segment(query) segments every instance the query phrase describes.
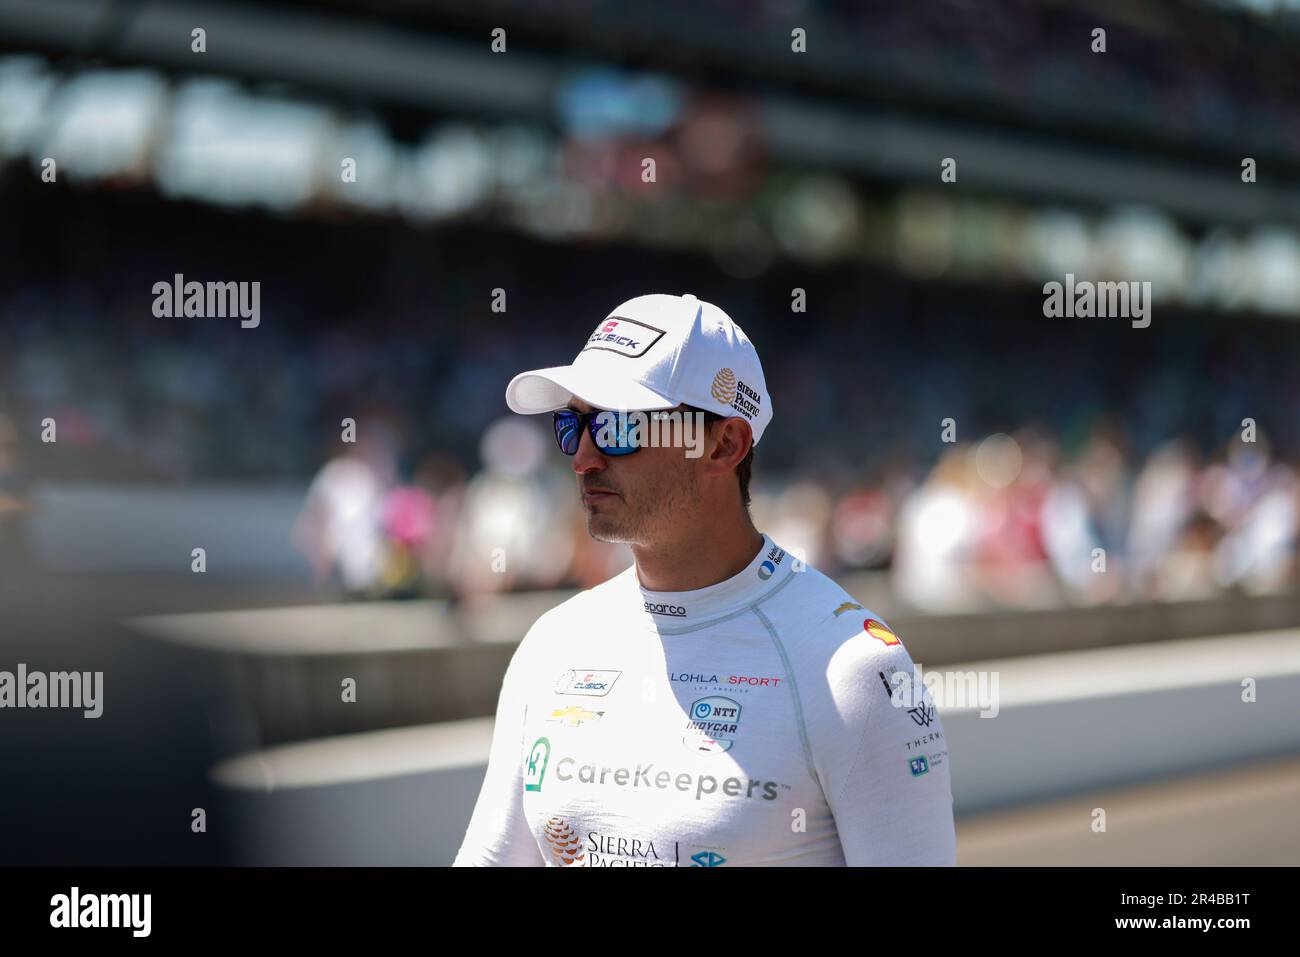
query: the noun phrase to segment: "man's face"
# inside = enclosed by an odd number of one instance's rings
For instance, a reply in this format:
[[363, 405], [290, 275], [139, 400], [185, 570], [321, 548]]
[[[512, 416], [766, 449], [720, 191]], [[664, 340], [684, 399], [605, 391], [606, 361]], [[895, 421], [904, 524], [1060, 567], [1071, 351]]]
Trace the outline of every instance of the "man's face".
[[[700, 460], [688, 458], [681, 444], [642, 447], [627, 456], [606, 456], [597, 447], [585, 427], [573, 462], [590, 535], [600, 541], [633, 544], [653, 544], [664, 539], [664, 531], [676, 523], [686, 520], [699, 505], [697, 467]], [[593, 407], [575, 398], [568, 407], [580, 412], [591, 412]]]

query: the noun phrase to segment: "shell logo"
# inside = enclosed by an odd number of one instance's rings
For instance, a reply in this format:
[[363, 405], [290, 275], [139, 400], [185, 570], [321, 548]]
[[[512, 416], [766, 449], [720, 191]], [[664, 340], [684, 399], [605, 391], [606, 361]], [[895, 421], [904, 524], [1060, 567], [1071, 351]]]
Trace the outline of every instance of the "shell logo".
[[548, 819], [544, 829], [544, 837], [551, 850], [551, 854], [558, 866], [586, 866], [585, 853], [581, 846], [580, 838], [570, 825], [560, 818], [554, 817]]
[[864, 623], [864, 629], [866, 633], [888, 645], [901, 645], [900, 639], [882, 623], [875, 619], [866, 619]]
[[711, 389], [712, 396], [721, 403], [729, 405], [735, 399], [737, 388], [737, 381], [734, 372], [729, 368], [724, 367], [719, 370], [714, 378]]

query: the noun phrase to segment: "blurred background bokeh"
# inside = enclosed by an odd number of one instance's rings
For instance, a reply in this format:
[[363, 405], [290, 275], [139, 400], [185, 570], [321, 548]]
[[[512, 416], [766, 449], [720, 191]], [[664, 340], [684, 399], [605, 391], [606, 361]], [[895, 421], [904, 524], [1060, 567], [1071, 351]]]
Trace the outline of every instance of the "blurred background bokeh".
[[[724, 308], [762, 355], [776, 413], [754, 463], [755, 524], [887, 618], [925, 668], [1003, 674], [1000, 717], [946, 708], [962, 863], [1300, 863], [1300, 18], [1295, 3], [1193, 0], [934, 2], [268, 0], [260, 3], [110, 0], [0, 0], [0, 667], [104, 669], [108, 702], [99, 723], [41, 714], [6, 715], [0, 754], [23, 774], [4, 790], [2, 860], [25, 863], [449, 863], [478, 790], [499, 680], [514, 647], [539, 612], [627, 567], [631, 553], [587, 537], [569, 468], [541, 421], [509, 416], [503, 388], [515, 371], [566, 362], [612, 305], [644, 292], [691, 292]], [[1151, 282], [1153, 321], [1045, 317], [1042, 285], [1066, 278]], [[153, 285], [184, 280], [260, 283], [260, 320], [155, 317]], [[1096, 806], [1117, 808], [1108, 834], [1089, 829]], [[210, 809], [208, 834], [188, 827], [195, 806]], [[347, 677], [358, 681], [357, 702], [339, 701]]]

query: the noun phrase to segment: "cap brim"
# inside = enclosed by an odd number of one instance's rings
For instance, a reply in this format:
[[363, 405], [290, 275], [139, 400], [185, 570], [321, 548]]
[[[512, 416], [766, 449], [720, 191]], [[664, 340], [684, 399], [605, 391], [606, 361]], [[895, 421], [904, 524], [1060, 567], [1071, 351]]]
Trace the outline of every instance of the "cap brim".
[[616, 410], [651, 410], [673, 408], [677, 403], [633, 380], [603, 375], [594, 367], [579, 368], [572, 365], [528, 371], [516, 375], [506, 388], [506, 401], [512, 411], [522, 414], [536, 414], [563, 408], [575, 397], [596, 408]]

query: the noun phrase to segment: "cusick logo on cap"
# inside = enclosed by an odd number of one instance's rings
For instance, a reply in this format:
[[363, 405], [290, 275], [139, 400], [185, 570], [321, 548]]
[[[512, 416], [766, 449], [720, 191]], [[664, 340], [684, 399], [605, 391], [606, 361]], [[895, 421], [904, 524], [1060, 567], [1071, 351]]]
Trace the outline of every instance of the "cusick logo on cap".
[[665, 335], [665, 331], [638, 321], [618, 316], [610, 316], [598, 326], [588, 340], [582, 351], [594, 349], [613, 352], [620, 355], [631, 357], [639, 357]]

